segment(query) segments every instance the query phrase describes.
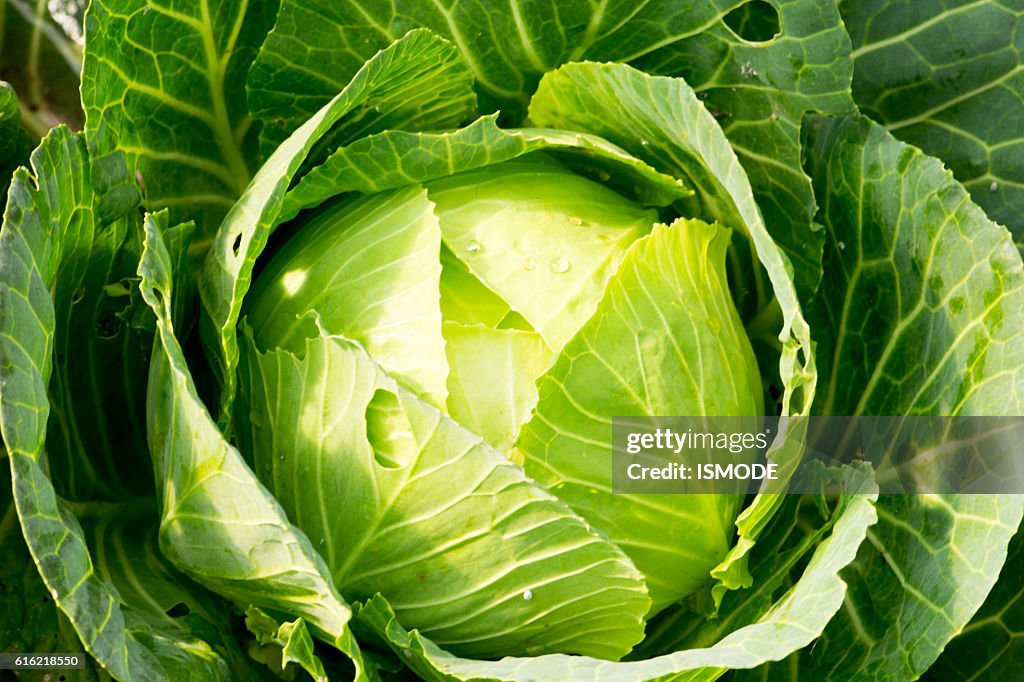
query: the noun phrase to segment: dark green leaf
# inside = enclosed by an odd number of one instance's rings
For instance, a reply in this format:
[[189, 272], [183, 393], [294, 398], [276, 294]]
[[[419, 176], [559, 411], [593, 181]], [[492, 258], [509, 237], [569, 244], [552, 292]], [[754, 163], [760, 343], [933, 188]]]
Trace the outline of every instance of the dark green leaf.
[[1021, 520], [1020, 496], [981, 495], [944, 497], [899, 495], [882, 497], [878, 506], [879, 523], [872, 529], [855, 562], [841, 574], [849, 586], [845, 604], [814, 647], [791, 662], [802, 680], [849, 680], [851, 670], [857, 670], [858, 681], [915, 680], [925, 672], [950, 640], [969, 621], [990, 590], [1005, 560], [1007, 542]]
[[[310, 161], [321, 161], [320, 148], [332, 149], [367, 136], [389, 130], [416, 131], [454, 128], [474, 117], [478, 111], [472, 75], [454, 46], [438, 37], [436, 47], [419, 60], [391, 60], [387, 79], [378, 79], [368, 97], [351, 102], [343, 123], [322, 139], [310, 155]], [[275, 30], [271, 33], [250, 73], [249, 103], [253, 116], [266, 122], [263, 143], [268, 155], [291, 133], [345, 88], [367, 61], [380, 58], [375, 48], [348, 68], [334, 70], [318, 60], [314, 71], [296, 67], [296, 53], [283, 54], [278, 51], [283, 41], [291, 47], [292, 41], [284, 35], [288, 10], [287, 6], [280, 15]], [[320, 95], [307, 97], [304, 90], [310, 79], [318, 85]], [[382, 52], [390, 48], [389, 41], [379, 46]], [[322, 32], [324, 24], [320, 23], [313, 30]], [[303, 49], [305, 56], [319, 51]]]
[[[236, 616], [224, 601], [206, 591], [173, 568], [160, 552], [154, 500], [125, 500], [118, 504], [92, 503], [73, 507], [82, 524], [96, 572], [116, 588], [120, 598], [126, 606], [126, 621], [131, 629], [154, 632], [149, 645], [173, 663], [167, 667], [169, 671], [185, 670], [191, 663], [189, 657], [176, 651], [179, 647], [202, 653], [207, 645], [222, 658], [231, 680], [251, 682], [266, 678], [264, 671], [250, 660], [244, 649], [244, 638], [238, 638]], [[194, 640], [197, 636], [203, 641], [197, 644]]]
[[86, 114], [86, 128], [91, 131], [108, 126], [129, 158], [129, 166], [144, 186], [146, 207], [151, 210], [169, 208], [173, 223], [195, 218], [204, 237], [211, 235], [226, 212], [243, 191], [258, 163], [255, 128], [246, 108], [244, 85], [246, 72], [273, 19], [275, 1], [220, 0], [162, 5], [140, 0], [99, 0], [92, 2], [84, 23], [88, 39], [82, 75], [82, 101]]
[[[742, 0], [647, 0], [643, 2], [556, 2], [552, 0], [495, 3], [485, 7], [471, 3], [409, 3], [402, 5], [375, 0], [368, 2], [315, 0], [310, 1], [284, 0], [274, 29], [257, 59], [250, 80], [250, 88], [259, 103], [277, 104], [273, 111], [300, 121], [320, 108], [370, 56], [413, 28], [426, 28], [450, 40], [460, 51], [483, 97], [486, 111], [502, 109], [510, 120], [519, 122], [542, 75], [568, 62], [583, 59], [629, 61], [715, 28], [730, 11], [747, 3]], [[828, 45], [832, 37], [822, 35], [815, 48]], [[830, 5], [820, 16], [831, 18], [836, 14]], [[268, 108], [264, 117], [279, 115]], [[805, 37], [797, 27], [797, 37]]]
[[[812, 117], [807, 124], [808, 166], [822, 208], [818, 218], [826, 227], [825, 273], [819, 298], [809, 307], [824, 379], [814, 410], [828, 414], [855, 415], [952, 414], [975, 415], [1021, 414], [1016, 397], [1024, 391], [1024, 280], [1021, 261], [1007, 231], [991, 222], [939, 162], [896, 140], [880, 126], [860, 117], [833, 119]], [[879, 523], [844, 577], [852, 584], [845, 607], [810, 654], [797, 663], [803, 679], [847, 679], [849, 669], [858, 669], [863, 680], [913, 679], [923, 673], [981, 605], [1005, 559], [1007, 543], [1021, 521], [1023, 501], [1020, 496], [889, 496], [879, 502]]]
[[1010, 543], [1009, 552], [1000, 574], [1000, 578], [973, 619], [956, 638], [949, 643], [938, 660], [921, 679], [927, 682], [972, 682], [990, 679], [1010, 679], [1020, 671], [1024, 653], [1024, 593], [1021, 586], [1021, 577], [1024, 573], [1024, 536], [1019, 530]]
[[[30, 200], [25, 194], [28, 176], [19, 174], [12, 191], [8, 222], [40, 220], [52, 232], [35, 246], [37, 254], [53, 252], [47, 276], [55, 327], [48, 341], [54, 371], [48, 385], [53, 418], [47, 422], [47, 452], [57, 492], [75, 499], [112, 499], [141, 494], [152, 485], [146, 456], [143, 401], [145, 389], [141, 368], [145, 366], [153, 332], [135, 314], [141, 304], [133, 280], [140, 249], [139, 219], [135, 213], [139, 196], [120, 153], [97, 148], [110, 142], [98, 135], [90, 152], [82, 137], [62, 132], [54, 134], [32, 157], [40, 188]], [[28, 321], [15, 321], [20, 334], [27, 330]]]
[[1007, 231], [992, 223], [937, 160], [897, 141], [881, 127], [861, 118], [810, 118], [808, 164], [822, 208], [818, 219], [826, 226], [825, 274], [820, 295], [808, 309], [817, 346], [822, 381], [814, 411], [825, 414], [852, 415], [954, 414], [977, 415], [1022, 414], [1024, 407], [1015, 397], [1024, 392], [1024, 268]]
[[[228, 677], [224, 660], [196, 635], [147, 619], [122, 600], [116, 586], [95, 569], [84, 531], [68, 504], [56, 495], [43, 445], [49, 430], [61, 433], [52, 423], [79, 410], [95, 410], [94, 398], [54, 390], [52, 409], [47, 386], [65, 387], [68, 376], [62, 354], [71, 341], [68, 335], [84, 333], [69, 324], [69, 310], [82, 283], [89, 284], [92, 303], [106, 295], [92, 277], [103, 275], [138, 224], [133, 212], [105, 225], [99, 216], [113, 217], [116, 207], [131, 208], [135, 202], [125, 200], [127, 181], [109, 173], [114, 157], [88, 153], [83, 137], [57, 127], [32, 156], [33, 175], [21, 168], [14, 174], [0, 238], [0, 396], [0, 428], [10, 459], [15, 503], [29, 549], [54, 602], [66, 613], [86, 650], [116, 678], [124, 680], [164, 678], [183, 665], [209, 680]], [[85, 396], [108, 379], [122, 376], [117, 372], [82, 387]], [[69, 450], [82, 460], [87, 454], [106, 456], [107, 451]], [[112, 415], [102, 414], [92, 430], [102, 431]], [[99, 338], [91, 326], [85, 334], [91, 342]], [[121, 371], [139, 372], [139, 367], [124, 366]], [[77, 464], [68, 471], [88, 472]], [[143, 470], [148, 464], [138, 461], [135, 466]], [[89, 358], [89, 350], [74, 349]], [[51, 451], [61, 452], [55, 440]]]
[[1024, 135], [1020, 123], [1024, 116], [1024, 42], [1021, 37], [1024, 5], [1020, 0], [984, 0], [948, 2], [943, 0], [842, 0], [840, 8], [853, 42], [855, 62], [853, 93], [863, 112], [879, 121], [902, 140], [942, 159], [993, 220], [1010, 228], [1018, 245], [1024, 243]]
[[559, 3], [552, 0], [528, 3], [507, 3], [485, 8], [475, 3], [407, 3], [403, 5], [374, 0], [370, 2], [318, 0], [310, 1], [284, 0], [274, 30], [259, 54], [249, 80], [255, 111], [266, 118], [282, 116], [292, 121], [302, 121], [320, 108], [344, 86], [366, 60], [413, 28], [427, 28], [448, 39], [458, 48], [480, 90], [491, 98], [490, 111], [495, 101], [512, 106], [521, 114], [540, 74], [565, 62], [574, 52], [578, 55], [607, 27], [629, 15], [628, 3], [616, 2], [607, 15], [584, 2]]
[[[802, 0], [774, 0], [742, 4], [743, 15], [768, 27], [767, 35], [751, 35], [759, 41], [746, 40], [723, 20], [715, 22], [697, 35], [685, 36], [633, 62], [647, 72], [684, 77], [719, 122], [748, 176], [769, 233], [791, 260], [795, 284], [802, 300], [808, 300], [820, 278], [823, 234], [813, 222], [815, 203], [810, 181], [802, 169], [800, 154], [800, 125], [804, 112], [845, 113], [854, 108], [849, 88], [853, 69], [848, 38], [834, 3]], [[741, 30], [756, 31], [751, 26]]]
[[[82, 653], [84, 648], [71, 624], [54, 602], [46, 585], [42, 580], [23, 537], [12, 495], [10, 478], [0, 476], [0, 509], [4, 510], [0, 522], [0, 556], [5, 557], [0, 567], [0, 602], [5, 606], [0, 613], [0, 641], [7, 652], [62, 653]], [[84, 682], [93, 682], [98, 679], [108, 679], [100, 671], [100, 666], [90, 659], [84, 668], [76, 672]]]

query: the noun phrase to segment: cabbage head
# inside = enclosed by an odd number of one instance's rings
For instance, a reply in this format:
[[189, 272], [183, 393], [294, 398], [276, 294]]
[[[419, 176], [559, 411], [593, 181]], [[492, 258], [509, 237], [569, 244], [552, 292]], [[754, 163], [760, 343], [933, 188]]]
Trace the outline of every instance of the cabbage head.
[[[256, 278], [242, 315], [252, 337], [243, 347], [243, 421], [249, 425], [255, 467], [295, 523], [324, 547], [332, 578], [342, 593], [360, 600], [383, 594], [402, 621], [458, 651], [487, 656], [559, 651], [618, 657], [641, 631], [595, 637], [595, 629], [635, 624], [710, 583], [710, 572], [728, 553], [741, 495], [619, 495], [612, 492], [610, 416], [759, 415], [763, 410], [761, 379], [753, 351], [730, 295], [725, 266], [731, 230], [682, 216], [665, 225], [672, 209], [644, 204], [575, 171], [551, 153], [535, 153], [378, 193], [356, 193], [330, 199], [280, 228], [280, 243]], [[632, 596], [607, 602], [576, 576], [593, 569], [593, 550], [578, 549], [599, 539], [618, 580], [635, 580]], [[529, 521], [529, 503], [578, 513], [582, 537], [538, 546], [539, 520]], [[484, 499], [512, 493], [481, 476], [480, 468], [508, 469], [508, 459], [522, 466], [517, 485], [540, 484], [528, 497], [499, 513]], [[580, 619], [567, 604], [575, 600], [600, 602], [609, 617]], [[661, 185], [674, 184], [646, 169]]]

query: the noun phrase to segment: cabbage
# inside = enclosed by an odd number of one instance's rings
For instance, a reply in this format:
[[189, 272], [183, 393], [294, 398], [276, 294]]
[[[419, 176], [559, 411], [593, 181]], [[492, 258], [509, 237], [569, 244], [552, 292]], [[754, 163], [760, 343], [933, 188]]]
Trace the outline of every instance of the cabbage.
[[[0, 431], [10, 475], [0, 487], [0, 636], [6, 664], [66, 667], [77, 654], [76, 679], [387, 679], [541, 681], [974, 679], [1018, 672], [1023, 495], [961, 493], [975, 471], [934, 465], [931, 481], [954, 487], [889, 495], [888, 450], [868, 462], [843, 459], [843, 446], [877, 416], [906, 429], [922, 462], [963, 445], [954, 418], [999, 417], [1007, 428], [991, 450], [1015, 460], [1024, 360], [1019, 38], [1013, 9], [981, 0], [951, 9], [908, 1], [647, 3], [273, 2], [93, 0], [81, 24], [76, 3], [10, 4], [1, 53], [12, 85], [0, 84], [0, 169], [7, 203], [0, 235]], [[717, 456], [776, 467], [783, 481], [678, 492], [622, 490], [620, 430], [658, 427], [682, 416], [764, 437], [767, 448]], [[850, 425], [839, 444], [819, 438], [832, 423]], [[968, 443], [984, 456], [991, 435]]]
[[[565, 168], [552, 158], [529, 156], [386, 192], [345, 196], [283, 227], [288, 237], [257, 278], [242, 314], [255, 344], [243, 347], [249, 409], [256, 468], [293, 521], [313, 538], [328, 543], [332, 578], [342, 591], [363, 600], [381, 592], [403, 621], [458, 651], [467, 647], [452, 633], [443, 609], [422, 606], [424, 575], [446, 575], [430, 594], [465, 618], [461, 601], [481, 592], [504, 606], [480, 610], [462, 626], [478, 639], [511, 621], [541, 622], [553, 603], [540, 597], [587, 567], [562, 555], [556, 573], [519, 549], [498, 553], [479, 529], [467, 535], [461, 523], [418, 520], [389, 536], [386, 519], [366, 500], [387, 497], [389, 514], [427, 504], [407, 482], [381, 483], [382, 469], [421, 470], [451, 438], [484, 440], [477, 458], [508, 456], [626, 556], [618, 558], [641, 578], [631, 619], [638, 623], [711, 582], [710, 570], [726, 556], [740, 499], [737, 495], [662, 495], [633, 498], [613, 494], [609, 420], [594, 415], [758, 415], [764, 411], [760, 376], [751, 346], [730, 296], [724, 265], [731, 231], [696, 220], [678, 219], [671, 227], [657, 223], [658, 213]], [[576, 642], [607, 626], [596, 619], [574, 631], [565, 625], [550, 649], [506, 624], [508, 644], [470, 647], [472, 654], [509, 655], [550, 650], [600, 654], [612, 641], [606, 634], [599, 650]], [[305, 356], [317, 345], [338, 343], [393, 382], [356, 389], [353, 376], [332, 373], [326, 385]], [[329, 475], [331, 496], [346, 500], [361, 523], [352, 528], [348, 516], [303, 503], [304, 492], [324, 484], [308, 473], [338, 466], [345, 472]], [[458, 480], [467, 474], [452, 466], [444, 502], [472, 515], [474, 490]], [[403, 547], [398, 567], [388, 568], [373, 543]], [[435, 422], [437, 431], [454, 432], [443, 441], [417, 431], [412, 415]], [[335, 424], [329, 433], [280, 426], [309, 419]], [[512, 584], [495, 598], [490, 580], [496, 573]], [[295, 364], [303, 379], [287, 381], [280, 364]], [[561, 601], [586, 601], [562, 585]], [[529, 588], [535, 598], [526, 604], [515, 597]], [[432, 555], [455, 542], [460, 552]], [[360, 578], [369, 563], [375, 579]], [[415, 561], [407, 547], [423, 547]], [[453, 564], [463, 577], [447, 575]]]

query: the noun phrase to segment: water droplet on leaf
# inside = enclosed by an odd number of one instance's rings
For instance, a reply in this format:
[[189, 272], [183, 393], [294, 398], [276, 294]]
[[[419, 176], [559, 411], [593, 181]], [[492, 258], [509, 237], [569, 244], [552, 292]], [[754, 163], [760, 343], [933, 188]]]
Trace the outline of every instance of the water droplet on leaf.
[[563, 257], [557, 257], [551, 261], [550, 267], [553, 272], [557, 274], [563, 274], [567, 272], [571, 269], [571, 264], [569, 260]]
[[527, 589], [523, 593], [523, 599], [528, 601], [532, 599], [533, 595], [532, 590]]
[[478, 253], [482, 250], [480, 243], [474, 240], [467, 243], [465, 248], [466, 252], [473, 254]]

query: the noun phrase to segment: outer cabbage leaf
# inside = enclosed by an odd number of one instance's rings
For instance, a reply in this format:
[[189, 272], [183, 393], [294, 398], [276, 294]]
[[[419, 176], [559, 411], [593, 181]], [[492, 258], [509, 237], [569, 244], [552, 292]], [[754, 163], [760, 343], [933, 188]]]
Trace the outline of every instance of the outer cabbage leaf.
[[[97, 134], [88, 150], [83, 139], [60, 128], [32, 156], [39, 190], [34, 189], [27, 173], [19, 173], [9, 223], [35, 218], [50, 222], [52, 231], [36, 247], [53, 251], [52, 260], [37, 265], [53, 269], [44, 275], [58, 282], [49, 296], [54, 326], [48, 339], [53, 371], [46, 378], [53, 418], [46, 420], [47, 456], [53, 482], [59, 494], [75, 499], [113, 499], [140, 495], [152, 486], [148, 463], [138, 455], [145, 452], [144, 411], [140, 408], [145, 389], [138, 370], [143, 364], [152, 333], [139, 319], [140, 300], [131, 287], [140, 248], [138, 215], [124, 215], [137, 207], [138, 193], [126, 170], [123, 154], [109, 151], [110, 138]], [[14, 330], [21, 345], [29, 338], [35, 340], [42, 321], [31, 325], [22, 320]]]
[[303, 618], [315, 635], [331, 643], [354, 660], [360, 680], [365, 674], [357, 647], [347, 626], [352, 612], [334, 587], [323, 561], [302, 532], [290, 524], [283, 510], [215, 426], [198, 396], [172, 325], [173, 263], [161, 236], [160, 215], [147, 217], [145, 246], [139, 268], [142, 295], [157, 317], [157, 333], [151, 362], [147, 403], [148, 437], [156, 474], [160, 513], [159, 542], [163, 554], [180, 570], [207, 587], [241, 605], [254, 605]]
[[257, 50], [272, 22], [276, 2], [250, 2], [246, 0], [208, 0], [192, 3], [138, 0], [98, 0], [90, 4], [85, 20], [87, 46], [82, 72], [82, 103], [86, 112], [86, 129], [92, 132], [105, 125], [112, 129], [146, 191], [145, 203], [149, 210], [168, 209], [174, 221], [196, 219], [203, 236], [208, 237], [246, 186], [256, 163], [256, 131], [245, 105], [244, 78]]
[[614, 145], [598, 137], [577, 132], [528, 128], [501, 129], [493, 115], [480, 118], [464, 128], [444, 133], [414, 133], [400, 130], [386, 131], [358, 140], [336, 150], [321, 164], [302, 177], [297, 185], [288, 192], [282, 212], [282, 220], [292, 218], [301, 211], [345, 191], [377, 192], [419, 182], [424, 182], [510, 160], [535, 151], [547, 151], [578, 173], [598, 182], [643, 205], [661, 207], [692, 196], [694, 192], [680, 179], [661, 173]]
[[827, 229], [826, 271], [822, 292], [811, 307], [823, 384], [814, 411], [826, 414], [934, 414], [995, 415], [1024, 413], [1024, 269], [1007, 231], [990, 221], [938, 161], [896, 140], [881, 127], [861, 118], [821, 118], [808, 120], [808, 162], [822, 205], [820, 217]]
[[[630, 28], [655, 30], [656, 16], [647, 27], [635, 20], [599, 45], [600, 57], [617, 61], [624, 56], [645, 72], [684, 77], [718, 121], [747, 174], [769, 233], [792, 262], [794, 281], [802, 302], [808, 300], [821, 277], [822, 231], [813, 221], [816, 206], [810, 180], [803, 171], [800, 153], [800, 125], [804, 112], [846, 113], [854, 109], [849, 87], [853, 73], [849, 39], [835, 3], [800, 0], [774, 0], [748, 3], [696, 35], [687, 35], [639, 58], [616, 44], [619, 35]], [[745, 12], [746, 26], [730, 20], [741, 11]], [[752, 24], [759, 20], [764, 28]]]
[[[302, 120], [325, 103], [338, 88], [369, 56], [412, 28], [425, 27], [451, 40], [460, 50], [490, 108], [502, 108], [516, 117], [521, 114], [541, 75], [566, 63], [582, 59], [630, 61], [675, 45], [722, 25], [728, 14], [747, 3], [742, 0], [716, 0], [712, 2], [649, 0], [640, 3], [612, 2], [605, 3], [536, 1], [525, 3], [503, 3], [484, 14], [478, 7], [453, 3], [423, 3], [401, 6], [384, 2], [300, 2], [284, 0], [275, 29], [263, 47], [250, 76], [250, 93], [260, 103], [253, 109], [267, 119], [282, 107], [290, 118]], [[808, 18], [781, 3], [780, 13], [786, 12], [786, 36], [794, 29], [793, 42], [814, 37], [804, 24], [838, 26], [832, 11]], [[823, 55], [832, 54], [835, 49], [824, 36], [803, 46], [815, 65], [830, 63]], [[295, 83], [294, 90], [284, 90], [283, 83]]]
[[716, 679], [730, 669], [752, 668], [765, 661], [775, 660], [810, 643], [840, 608], [846, 587], [837, 573], [852, 561], [869, 528], [875, 521], [873, 484], [862, 475], [851, 477], [850, 495], [829, 536], [817, 544], [800, 580], [753, 623], [735, 630], [712, 646], [673, 653], [646, 660], [615, 663], [584, 657], [551, 655], [529, 658], [506, 658], [499, 661], [474, 661], [453, 656], [416, 631], [408, 631], [398, 622], [386, 600], [380, 597], [371, 600], [357, 611], [357, 622], [373, 629], [424, 679], [450, 681], [483, 680], [505, 682], [606, 682], [675, 681], [704, 682]]
[[325, 336], [309, 340], [301, 357], [279, 349], [260, 354], [251, 343], [244, 345], [243, 368], [251, 414], [254, 466], [293, 520], [303, 528], [323, 552], [337, 588], [354, 599], [366, 599], [379, 592], [386, 595], [404, 622], [466, 655], [527, 654], [561, 650], [619, 659], [642, 637], [643, 618], [651, 604], [641, 578], [624, 554], [526, 477], [521, 470], [474, 435], [400, 387], [373, 363], [361, 348], [341, 338]]
[[1024, 650], [1024, 592], [1020, 584], [1020, 576], [1024, 574], [1024, 536], [1018, 531], [1010, 543], [1007, 557], [1000, 574], [1000, 579], [972, 620], [945, 648], [941, 656], [929, 670], [925, 677], [953, 682], [992, 679], [1011, 679], [1019, 670]]
[[[3, 370], [0, 391], [0, 428], [9, 455], [14, 498], [24, 537], [52, 599], [68, 617], [84, 648], [112, 675], [123, 680], [163, 678], [184, 666], [206, 679], [226, 679], [226, 662], [203, 641], [175, 626], [138, 610], [121, 597], [117, 587], [95, 568], [83, 528], [69, 506], [55, 491], [44, 450], [50, 418], [66, 417], [58, 409], [93, 409], [78, 394], [72, 404], [57, 392], [52, 410], [48, 389], [57, 366], [56, 386], [69, 379], [58, 352], [68, 346], [71, 334], [82, 334], [68, 309], [78, 296], [93, 310], [102, 309], [104, 277], [118, 270], [111, 267], [111, 256], [126, 244], [139, 225], [133, 212], [138, 196], [127, 183], [124, 161], [116, 155], [90, 154], [82, 135], [73, 135], [65, 128], [56, 128], [31, 157], [34, 175], [20, 168], [13, 177], [0, 240], [0, 363]], [[117, 381], [118, 371], [97, 378], [96, 390], [110, 388], [104, 381]], [[103, 415], [94, 428], [102, 431], [111, 425]], [[86, 333], [95, 342], [91, 325]]]
[[[939, 162], [900, 142], [876, 124], [857, 118], [811, 118], [807, 129], [809, 170], [822, 205], [820, 217], [827, 230], [823, 292], [810, 308], [823, 374], [827, 378], [814, 409], [831, 414], [933, 414], [990, 415], [1019, 413], [1024, 374], [1024, 268], [1007, 231], [991, 223]], [[1022, 517], [1023, 496], [929, 496], [885, 496], [879, 501], [879, 524], [871, 530], [855, 564], [843, 575], [851, 584], [846, 605], [812, 651], [792, 662], [801, 679], [845, 679], [852, 668], [865, 680], [918, 677], [930, 666], [947, 642], [964, 627], [989, 592], [1005, 559], [1007, 544]]]
[[[347, 116], [345, 125], [326, 137], [326, 146], [333, 148], [375, 133], [392, 130], [419, 131], [455, 128], [477, 115], [477, 102], [473, 87], [472, 73], [454, 46], [439, 38], [448, 48], [442, 53], [423, 55], [424, 59], [394, 64], [395, 74], [386, 82], [379, 82], [371, 97], [356, 104]], [[268, 154], [301, 124], [347, 86], [364, 65], [393, 44], [391, 40], [371, 47], [348, 69], [333, 68], [324, 62], [318, 62], [312, 70], [295, 70], [297, 55], [275, 55], [270, 72], [264, 71], [267, 46], [282, 37], [284, 17], [279, 13], [278, 23], [261, 50], [260, 60], [250, 71], [249, 103], [252, 114], [265, 122], [262, 144]], [[309, 97], [304, 87], [310, 80], [319, 81], [322, 96]], [[302, 55], [321, 49], [308, 42], [308, 36], [303, 36]], [[404, 34], [420, 27], [411, 26], [394, 36], [396, 42]], [[261, 86], [253, 87], [253, 80], [261, 80]], [[322, 21], [315, 30], [319, 32], [324, 25]]]
[[383, 48], [410, 29], [425, 27], [451, 40], [458, 47], [486, 101], [487, 108], [511, 110], [515, 119], [522, 113], [540, 75], [569, 61], [587, 57], [609, 59], [609, 44], [618, 53], [639, 54], [703, 30], [719, 21], [728, 11], [742, 4], [743, 0], [686, 1], [648, 0], [641, 2], [556, 2], [552, 0], [501, 3], [486, 10], [475, 4], [431, 2], [400, 5], [379, 0], [367, 2], [315, 0], [310, 1], [283, 0], [275, 28], [259, 53], [248, 82], [255, 115], [266, 118], [282, 115], [299, 122], [321, 107], [376, 50]]
[[752, 672], [745, 680], [850, 680], [850, 670], [857, 670], [858, 680], [919, 679], [976, 611], [1005, 563], [1007, 538], [1015, 532], [1021, 516], [1020, 496], [977, 495], [971, 496], [900, 496], [881, 497], [878, 506], [879, 523], [871, 530], [855, 561], [840, 575], [848, 585], [846, 601], [814, 646], [785, 660]]
[[[0, 478], [0, 509], [4, 510], [0, 522], [0, 556], [5, 557], [0, 569], [0, 602], [5, 605], [0, 617], [0, 640], [9, 651], [48, 653], [79, 652], [84, 651], [81, 641], [65, 615], [53, 601], [46, 585], [42, 580], [22, 535], [12, 494], [10, 477], [4, 476]], [[76, 671], [84, 682], [96, 682], [101, 666], [90, 658], [82, 669]]]
[[1010, 228], [1018, 245], [1024, 242], [1024, 140], [1019, 123], [1024, 114], [1024, 43], [1021, 39], [1024, 3], [989, 0], [950, 3], [934, 0], [844, 0], [839, 4], [854, 47], [855, 68], [852, 92], [862, 111], [887, 127], [896, 137], [942, 159], [970, 192], [973, 200], [995, 221]]

